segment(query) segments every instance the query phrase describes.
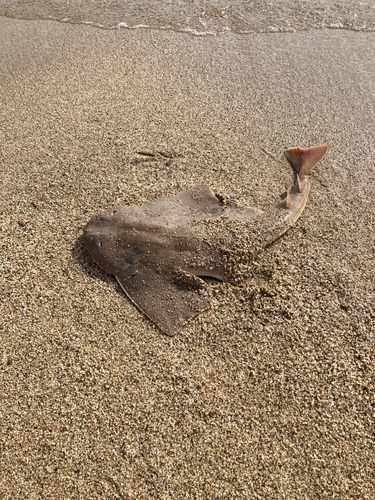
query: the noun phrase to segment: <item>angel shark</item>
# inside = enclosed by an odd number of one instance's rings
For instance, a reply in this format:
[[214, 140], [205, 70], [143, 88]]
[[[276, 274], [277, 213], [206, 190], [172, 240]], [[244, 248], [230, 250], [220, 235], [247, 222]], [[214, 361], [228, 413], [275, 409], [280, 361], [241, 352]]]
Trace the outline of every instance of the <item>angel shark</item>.
[[209, 286], [200, 276], [212, 277], [224, 281], [231, 281], [239, 271], [238, 263], [251, 262], [254, 257], [270, 246], [294, 224], [301, 214], [306, 204], [310, 188], [308, 173], [327, 151], [327, 146], [320, 146], [308, 149], [292, 148], [284, 152], [295, 172], [295, 182], [292, 188], [288, 189], [284, 200], [276, 206], [266, 211], [241, 206], [235, 203], [226, 203], [206, 185], [199, 185], [169, 197], [140, 206], [116, 206], [92, 218], [84, 229], [83, 240], [90, 256], [103, 270], [114, 275], [127, 295], [143, 313], [168, 335], [173, 335], [190, 319], [209, 307], [210, 301]]

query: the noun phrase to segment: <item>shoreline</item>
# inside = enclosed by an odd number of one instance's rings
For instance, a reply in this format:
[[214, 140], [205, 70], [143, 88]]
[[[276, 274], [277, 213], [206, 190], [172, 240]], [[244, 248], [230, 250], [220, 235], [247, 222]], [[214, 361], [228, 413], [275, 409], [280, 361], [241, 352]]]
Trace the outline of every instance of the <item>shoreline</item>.
[[[0, 18], [0, 156], [3, 197], [0, 219], [2, 255], [1, 263], [0, 350], [0, 442], [3, 450], [0, 495], [6, 498], [46, 497], [51, 498], [314, 498], [318, 496], [370, 499], [374, 488], [373, 421], [371, 406], [374, 402], [375, 240], [374, 234], [375, 150], [374, 33], [327, 31], [195, 38], [183, 33], [152, 31], [105, 31], [48, 21], [23, 21]], [[221, 283], [212, 284], [212, 306], [171, 338], [162, 334], [126, 297], [114, 278], [100, 270], [87, 256], [80, 237], [89, 218], [115, 204], [139, 205], [203, 183], [245, 205], [263, 209], [278, 203], [285, 184], [291, 184], [292, 172], [282, 154], [286, 147], [307, 147], [327, 143], [330, 151], [312, 172], [310, 196], [302, 216], [289, 231], [278, 254], [262, 256], [254, 273], [237, 286]], [[139, 153], [167, 153], [170, 165], [163, 158]]]

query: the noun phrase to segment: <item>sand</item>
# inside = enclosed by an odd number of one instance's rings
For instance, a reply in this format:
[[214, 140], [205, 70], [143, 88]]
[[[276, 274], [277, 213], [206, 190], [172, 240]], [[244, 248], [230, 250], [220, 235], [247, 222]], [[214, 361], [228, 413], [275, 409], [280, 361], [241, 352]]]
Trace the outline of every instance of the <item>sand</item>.
[[[375, 138], [375, 34], [335, 30], [243, 36], [195, 37], [175, 32], [104, 30], [45, 21], [23, 21], [0, 18], [0, 246], [0, 335], [0, 499], [373, 499], [375, 485], [374, 396]], [[138, 205], [202, 183], [242, 203], [264, 209], [277, 202], [293, 174], [282, 154], [285, 147], [318, 145], [328, 143], [330, 150], [311, 175], [311, 193], [304, 214], [285, 236], [280, 251], [259, 258], [252, 273], [235, 284], [212, 283], [212, 307], [172, 337], [164, 336], [125, 296], [114, 278], [101, 271], [89, 258], [79, 237], [85, 224], [96, 213], [118, 203]], [[140, 155], [159, 151], [171, 158]]]

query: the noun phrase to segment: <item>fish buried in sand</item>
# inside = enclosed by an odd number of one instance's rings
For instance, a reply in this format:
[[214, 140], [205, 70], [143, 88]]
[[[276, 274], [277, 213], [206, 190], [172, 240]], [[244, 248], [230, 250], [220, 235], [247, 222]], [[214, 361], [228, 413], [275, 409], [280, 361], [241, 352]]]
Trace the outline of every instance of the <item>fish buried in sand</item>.
[[139, 207], [117, 206], [92, 218], [84, 229], [83, 238], [88, 253], [103, 270], [114, 275], [127, 295], [147, 317], [168, 335], [173, 335], [190, 319], [208, 308], [210, 302], [209, 287], [199, 276], [213, 277], [223, 281], [234, 280], [238, 262], [251, 263], [255, 256], [270, 246], [294, 224], [305, 207], [310, 188], [308, 173], [327, 151], [327, 146], [320, 146], [308, 149], [292, 148], [284, 152], [295, 171], [296, 179], [292, 188], [288, 190], [283, 202], [266, 211], [224, 203], [204, 184], [166, 198]]

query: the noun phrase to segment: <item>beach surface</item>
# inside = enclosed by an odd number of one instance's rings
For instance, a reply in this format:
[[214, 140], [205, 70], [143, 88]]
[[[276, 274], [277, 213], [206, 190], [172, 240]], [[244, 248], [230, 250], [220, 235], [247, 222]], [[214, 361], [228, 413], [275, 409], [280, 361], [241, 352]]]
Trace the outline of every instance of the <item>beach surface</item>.
[[[101, 30], [87, 26], [0, 18], [0, 247], [0, 498], [17, 499], [372, 499], [375, 488], [374, 342], [375, 306], [374, 280], [375, 260], [375, 85], [375, 34], [339, 30], [243, 36], [231, 34], [213, 37], [196, 37], [170, 31], [136, 30]], [[311, 173], [311, 193], [304, 213], [283, 239], [280, 250], [260, 256], [251, 273], [235, 284], [211, 282], [212, 305], [173, 337], [166, 336], [129, 301], [114, 278], [99, 269], [86, 254], [80, 235], [90, 217], [116, 204], [139, 205], [205, 182], [216, 192], [262, 210], [277, 203], [294, 176], [282, 152], [292, 146], [308, 147], [327, 143], [330, 151]]]

